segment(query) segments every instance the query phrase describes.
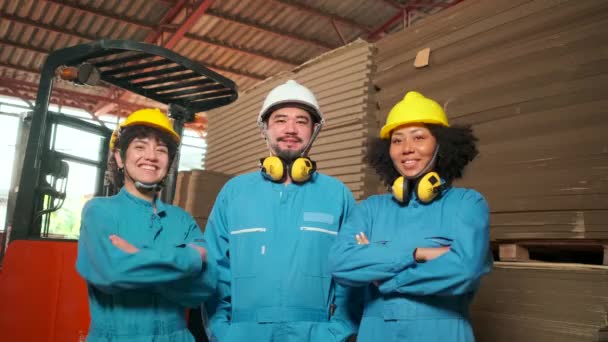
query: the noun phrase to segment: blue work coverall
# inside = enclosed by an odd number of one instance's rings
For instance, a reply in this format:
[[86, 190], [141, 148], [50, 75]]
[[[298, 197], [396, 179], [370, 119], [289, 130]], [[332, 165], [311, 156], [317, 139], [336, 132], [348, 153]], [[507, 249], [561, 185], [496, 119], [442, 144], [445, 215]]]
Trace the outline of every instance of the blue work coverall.
[[[489, 210], [485, 200], [477, 191], [460, 188], [449, 188], [444, 190], [442, 196], [428, 204], [422, 204], [415, 197], [405, 206], [399, 205], [390, 194], [372, 196], [359, 204], [345, 224], [330, 254], [330, 266], [334, 277], [339, 283], [356, 287], [366, 287], [364, 310], [358, 337], [358, 342], [377, 341], [387, 342], [424, 341], [475, 341], [469, 319], [468, 308], [478, 287], [481, 276], [492, 269], [492, 256], [489, 247]], [[414, 258], [415, 249], [421, 247], [436, 247], [450, 246], [450, 251], [437, 258], [423, 263], [417, 263]], [[358, 246], [354, 235], [360, 232], [365, 233], [371, 243]]]
[[332, 280], [327, 261], [329, 251], [347, 215], [354, 205], [352, 194], [344, 184], [331, 177], [316, 172], [307, 183], [285, 185], [267, 180], [257, 172], [238, 176], [230, 180], [219, 193], [205, 230], [205, 238], [211, 251], [218, 255], [219, 278], [217, 303], [207, 302], [207, 308], [210, 315], [211, 340], [223, 342], [240, 341], [342, 341], [356, 332], [356, 320], [357, 298], [349, 298], [354, 290], [335, 284]]
[[[80, 238], [78, 244], [77, 272], [87, 281], [91, 322], [87, 341], [137, 342], [162, 341], [195, 341], [186, 326], [186, 307], [197, 307], [214, 292], [217, 284], [217, 272], [213, 267], [207, 268], [202, 261], [199, 252], [186, 244], [194, 244], [205, 247], [201, 230], [191, 216], [180, 208], [156, 200], [156, 214], [151, 203], [132, 195], [123, 188], [116, 196], [90, 199], [83, 209]], [[140, 250], [130, 255], [113, 245], [108, 237], [113, 234], [118, 235]], [[208, 254], [208, 265], [214, 263]]]

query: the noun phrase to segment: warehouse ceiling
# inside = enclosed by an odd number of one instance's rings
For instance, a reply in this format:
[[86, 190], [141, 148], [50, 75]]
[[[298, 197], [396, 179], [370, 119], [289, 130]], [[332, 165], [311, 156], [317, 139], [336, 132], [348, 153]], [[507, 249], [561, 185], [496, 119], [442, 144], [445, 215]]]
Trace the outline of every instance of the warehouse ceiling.
[[[162, 45], [234, 80], [240, 91], [248, 89], [264, 79], [290, 69], [322, 54], [358, 39], [374, 41], [463, 0], [215, 0], [130, 0], [0, 0], [0, 95], [14, 96], [32, 102], [35, 98], [39, 72], [48, 53], [57, 49], [101, 39], [128, 39]], [[117, 88], [74, 86], [63, 81], [57, 81], [52, 99], [55, 104], [80, 108], [95, 116], [109, 113], [123, 115], [144, 105], [152, 105], [144, 99]]]

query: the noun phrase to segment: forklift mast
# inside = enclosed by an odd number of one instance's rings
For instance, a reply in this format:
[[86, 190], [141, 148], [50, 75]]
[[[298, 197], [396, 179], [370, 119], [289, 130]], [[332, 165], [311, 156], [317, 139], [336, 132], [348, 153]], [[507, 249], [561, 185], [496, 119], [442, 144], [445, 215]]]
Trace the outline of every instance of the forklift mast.
[[[181, 137], [184, 124], [193, 121], [196, 113], [227, 105], [235, 101], [238, 95], [234, 82], [199, 64], [163, 47], [129, 40], [101, 40], [53, 51], [49, 54], [42, 68], [35, 106], [25, 125], [29, 128], [27, 140], [18, 171], [22, 174], [14, 174], [16, 188], [13, 199], [9, 195], [9, 206], [14, 208], [7, 216], [7, 229], [1, 247], [9, 246], [0, 256], [2, 267], [0, 274], [0, 312], [7, 313], [0, 316], [0, 334], [8, 341], [76, 341], [88, 328], [86, 285], [75, 272], [76, 246], [75, 240], [55, 240], [46, 238], [44, 221], [40, 218], [45, 215], [48, 224], [49, 214], [60, 207], [66, 193], [59, 180], [67, 181], [69, 173], [68, 161], [77, 161], [97, 168], [95, 195], [111, 195], [119, 189], [104, 187], [108, 141], [112, 132], [107, 128], [82, 120], [48, 111], [53, 84], [59, 72], [74, 71], [70, 78], [74, 83], [84, 85], [108, 84], [134, 93], [168, 106], [168, 114], [173, 120], [175, 130]], [[53, 142], [58, 132], [52, 128], [57, 123], [100, 136], [99, 158], [92, 160], [72, 156], [52, 149]], [[174, 195], [177, 170], [175, 166], [168, 176], [161, 197], [164, 202], [171, 203]]]

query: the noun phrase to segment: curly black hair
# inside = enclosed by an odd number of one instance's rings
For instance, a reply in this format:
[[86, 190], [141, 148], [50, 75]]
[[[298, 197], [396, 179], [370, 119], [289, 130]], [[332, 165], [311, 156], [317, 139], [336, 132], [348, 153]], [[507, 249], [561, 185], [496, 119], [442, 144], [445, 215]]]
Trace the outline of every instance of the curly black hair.
[[[122, 128], [118, 141], [116, 143], [116, 148], [120, 153], [123, 160], [125, 159], [127, 148], [135, 138], [154, 138], [165, 143], [168, 149], [169, 161], [169, 169], [171, 169], [174, 160], [176, 156], [179, 145], [169, 133], [144, 125], [135, 125]], [[114, 151], [110, 151], [107, 167], [111, 175], [110, 180], [117, 189], [121, 188], [124, 184], [124, 176], [122, 170], [118, 168], [114, 155]]]
[[[470, 126], [457, 126], [448, 127], [432, 124], [425, 124], [438, 143], [439, 147], [436, 163], [434, 170], [449, 184], [454, 180], [462, 177], [465, 166], [475, 158], [478, 154], [478, 150], [476, 146], [477, 139], [474, 135]], [[366, 163], [373, 168], [387, 186], [390, 186], [400, 175], [395, 168], [389, 153], [391, 139], [372, 138], [370, 142], [365, 159]]]

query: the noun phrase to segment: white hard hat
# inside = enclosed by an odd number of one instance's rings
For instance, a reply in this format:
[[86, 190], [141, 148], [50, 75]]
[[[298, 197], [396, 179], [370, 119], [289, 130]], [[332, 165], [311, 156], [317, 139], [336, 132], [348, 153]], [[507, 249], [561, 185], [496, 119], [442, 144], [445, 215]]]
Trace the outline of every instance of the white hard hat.
[[323, 114], [321, 112], [317, 101], [313, 93], [308, 89], [294, 80], [288, 80], [287, 82], [278, 86], [271, 90], [265, 99], [257, 120], [258, 125], [262, 126], [264, 121], [271, 112], [281, 107], [282, 104], [289, 104], [304, 105], [313, 117], [313, 120], [322, 124], [324, 120]]

